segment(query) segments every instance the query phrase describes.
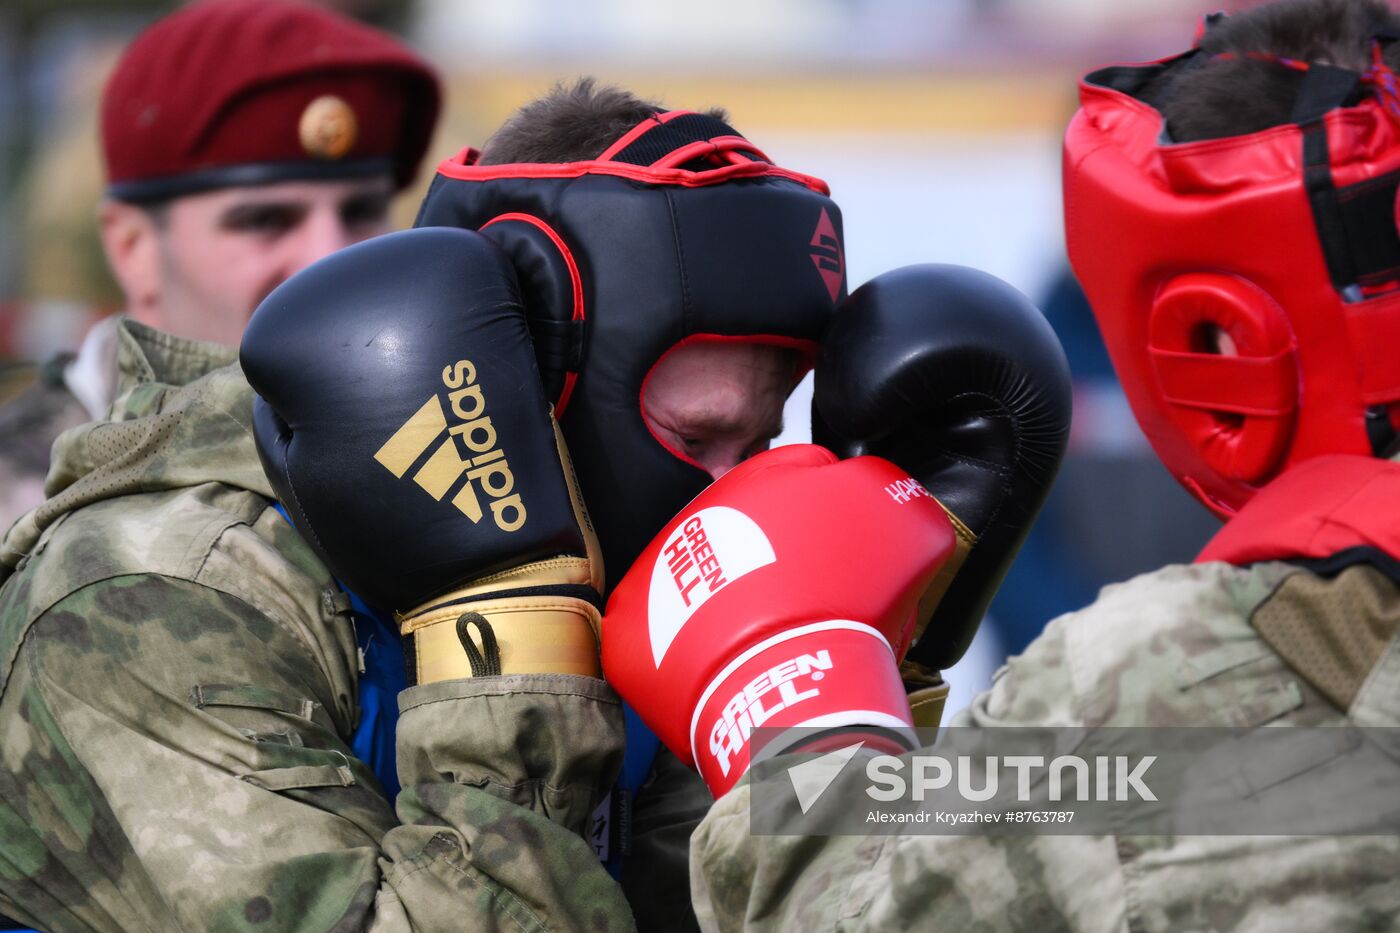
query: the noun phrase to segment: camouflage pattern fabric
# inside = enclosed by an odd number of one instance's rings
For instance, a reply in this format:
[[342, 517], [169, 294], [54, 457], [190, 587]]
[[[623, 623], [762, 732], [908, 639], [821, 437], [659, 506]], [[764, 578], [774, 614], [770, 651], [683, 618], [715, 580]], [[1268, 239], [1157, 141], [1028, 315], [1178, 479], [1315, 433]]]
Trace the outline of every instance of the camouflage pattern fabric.
[[14, 525], [0, 549], [0, 913], [47, 930], [621, 930], [634, 928], [629, 906], [582, 836], [589, 814], [614, 779], [624, 742], [619, 702], [602, 681], [584, 677], [525, 675], [434, 683], [401, 693], [397, 754], [404, 790], [391, 807], [370, 772], [346, 747], [356, 721], [357, 656], [347, 601], [299, 535], [274, 511], [250, 433], [251, 393], [229, 350], [183, 342], [127, 321], [120, 332], [120, 389], [111, 419], [64, 433], [57, 446], [47, 502]]
[[59, 357], [40, 368], [34, 380], [27, 388], [0, 404], [0, 533], [19, 517], [43, 501], [45, 477], [48, 469], [52, 444], [62, 432], [89, 420], [90, 416], [76, 397], [67, 389], [62, 380], [62, 365], [68, 358]]
[[[1386, 837], [901, 836], [808, 838], [750, 836], [748, 815], [750, 786], [745, 782], [717, 803], [692, 840], [692, 887], [702, 927], [711, 930], [797, 930], [1116, 931], [1374, 931], [1400, 928], [1400, 838]], [[1210, 563], [1170, 567], [1105, 589], [1092, 607], [1053, 621], [1042, 636], [998, 673], [992, 688], [952, 720], [955, 725], [1135, 726], [1400, 725], [1400, 639], [1392, 635], [1344, 712], [1264, 641], [1251, 620], [1263, 608], [1271, 615], [1346, 613], [1345, 625], [1361, 625], [1360, 613], [1394, 613], [1400, 588], [1374, 571], [1347, 571], [1331, 586], [1362, 586], [1362, 594], [1335, 592], [1318, 598], [1317, 577], [1295, 566], [1272, 562], [1245, 569]]]

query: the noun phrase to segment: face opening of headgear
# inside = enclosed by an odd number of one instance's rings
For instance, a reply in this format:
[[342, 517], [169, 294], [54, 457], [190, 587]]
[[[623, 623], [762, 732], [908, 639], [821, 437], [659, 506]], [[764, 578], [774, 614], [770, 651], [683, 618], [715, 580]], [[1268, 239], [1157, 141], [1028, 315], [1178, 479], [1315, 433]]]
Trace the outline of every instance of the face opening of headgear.
[[821, 180], [779, 167], [760, 150], [715, 116], [685, 111], [658, 111], [615, 140], [591, 161], [477, 165], [478, 153], [471, 148], [444, 162], [420, 210], [415, 226], [443, 225], [478, 230], [498, 244], [514, 264], [547, 396], [553, 403], [600, 539], [609, 578], [616, 581], [659, 529], [712, 480], [702, 466], [652, 433], [642, 413], [643, 386], [662, 356], [687, 341], [737, 340], [797, 349], [803, 357], [793, 384], [809, 369], [831, 311], [846, 296], [840, 212]]
[[1396, 199], [1400, 176], [1400, 112], [1395, 77], [1381, 55], [1395, 36], [1379, 27], [1371, 39], [1371, 67], [1362, 72], [1260, 52], [1246, 57], [1301, 75], [1290, 121], [1243, 135], [1173, 143], [1162, 113], [1152, 105], [1153, 87], [1174, 70], [1200, 68], [1234, 57], [1193, 50], [1158, 62], [1107, 67], [1088, 74], [1080, 83], [1081, 107], [1067, 130], [1063, 155], [1067, 246], [1135, 415], [1160, 458], [1187, 489], [1222, 518], [1235, 513], [1267, 482], [1295, 463], [1322, 454], [1391, 455], [1397, 437], [1391, 418], [1400, 395], [1400, 243]]

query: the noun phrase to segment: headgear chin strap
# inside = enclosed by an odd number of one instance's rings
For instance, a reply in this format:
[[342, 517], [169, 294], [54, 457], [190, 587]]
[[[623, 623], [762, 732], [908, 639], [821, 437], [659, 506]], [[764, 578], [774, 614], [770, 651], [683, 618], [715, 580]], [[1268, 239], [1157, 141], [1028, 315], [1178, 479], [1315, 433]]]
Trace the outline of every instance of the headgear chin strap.
[[[1081, 104], [1065, 139], [1064, 180], [1068, 251], [1138, 420], [1159, 456], [1186, 487], [1217, 514], [1229, 516], [1280, 471], [1302, 460], [1325, 453], [1378, 453], [1395, 438], [1387, 414], [1400, 392], [1400, 236], [1397, 232], [1396, 193], [1400, 177], [1400, 111], [1395, 107], [1394, 79], [1381, 60], [1364, 74], [1276, 59], [1275, 65], [1305, 71], [1292, 122], [1243, 136], [1173, 144], [1165, 136], [1162, 115], [1140, 97], [1150, 80], [1173, 68], [1199, 66], [1203, 52], [1195, 51], [1159, 63], [1101, 68], [1081, 80]], [[1376, 91], [1348, 107], [1368, 86]]]
[[840, 212], [820, 180], [778, 167], [721, 120], [688, 111], [659, 112], [624, 135], [591, 162], [476, 166], [477, 152], [469, 149], [441, 165], [415, 226], [446, 225], [478, 230], [498, 243], [515, 264], [546, 389], [553, 401], [602, 545], [610, 579], [618, 579], [658, 530], [712, 479], [698, 464], [653, 435], [642, 415], [642, 395], [648, 375], [665, 353], [684, 342], [721, 338], [800, 349], [806, 372], [833, 306], [845, 296]]

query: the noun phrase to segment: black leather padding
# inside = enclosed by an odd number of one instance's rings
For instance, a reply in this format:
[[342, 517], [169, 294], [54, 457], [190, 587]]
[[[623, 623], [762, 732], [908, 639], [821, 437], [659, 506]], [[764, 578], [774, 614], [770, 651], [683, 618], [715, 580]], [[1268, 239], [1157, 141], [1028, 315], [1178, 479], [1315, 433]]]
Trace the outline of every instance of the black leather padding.
[[549, 401], [557, 407], [562, 399], [568, 374], [577, 374], [581, 366], [587, 322], [581, 294], [575, 301], [574, 281], [581, 273], [571, 255], [566, 255], [550, 235], [531, 222], [513, 219], [501, 219], [487, 225], [481, 232], [500, 246], [515, 268], [537, 361]]
[[[667, 451], [652, 435], [642, 416], [642, 388], [648, 374], [666, 352], [692, 335], [774, 336], [816, 344], [836, 301], [844, 295], [844, 276], [828, 268], [833, 248], [821, 237], [835, 235], [840, 256], [841, 215], [833, 201], [792, 178], [768, 175], [690, 186], [591, 173], [570, 177], [492, 177], [478, 181], [439, 175], [422, 206], [416, 224], [498, 229], [501, 215], [526, 214], [548, 225], [564, 241], [582, 276], [586, 322], [582, 365], [569, 402], [560, 420], [588, 507], [598, 531], [609, 579], [616, 582], [665, 523], [712, 480], [707, 472]], [[530, 308], [530, 318], [563, 319], [562, 310]], [[561, 286], [533, 288], [532, 295], [563, 295]]]
[[813, 406], [813, 439], [842, 456], [879, 455], [905, 468], [977, 535], [977, 542], [909, 658], [936, 669], [946, 669], [962, 655], [1049, 492], [1067, 445], [1072, 406], [1069, 367], [1057, 338], [1039, 310], [1017, 290], [989, 274], [963, 267], [929, 264], [902, 268], [882, 275], [858, 288], [834, 315], [816, 364]]
[[[474, 577], [548, 556], [587, 553], [559, 460], [549, 407], [540, 382], [512, 265], [496, 244], [476, 232], [439, 228], [390, 233], [340, 251], [308, 267], [278, 287], [261, 303], [245, 332], [239, 358], [254, 392], [254, 434], [266, 474], [293, 522], [335, 575], [368, 601], [403, 611]], [[521, 527], [510, 531], [497, 522], [490, 506], [517, 493], [526, 513]], [[436, 494], [424, 485], [431, 462], [453, 465], [455, 459], [465, 465], [436, 472], [450, 481]], [[453, 501], [468, 488], [483, 514], [475, 521]], [[490, 478], [502, 495], [490, 495], [487, 478], [467, 471], [484, 466], [496, 468]], [[452, 397], [455, 389], [477, 386], [485, 411], [471, 395]], [[484, 442], [494, 430], [492, 450], [472, 451], [469, 438]], [[396, 438], [394, 469], [385, 464], [384, 445]], [[411, 436], [399, 433], [409, 421], [424, 428]], [[452, 433], [485, 418], [474, 434]], [[462, 361], [476, 369], [472, 380]]]

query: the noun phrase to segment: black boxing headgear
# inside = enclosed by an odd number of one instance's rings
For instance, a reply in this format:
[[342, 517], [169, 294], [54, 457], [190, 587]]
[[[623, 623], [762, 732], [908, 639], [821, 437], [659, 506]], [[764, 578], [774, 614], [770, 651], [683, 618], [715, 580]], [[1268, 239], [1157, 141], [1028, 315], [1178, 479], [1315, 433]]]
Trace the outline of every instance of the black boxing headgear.
[[469, 149], [442, 164], [419, 213], [415, 226], [443, 225], [478, 230], [501, 245], [516, 267], [542, 377], [559, 419], [599, 536], [609, 577], [617, 580], [664, 524], [712, 480], [701, 465], [656, 437], [643, 417], [642, 402], [647, 378], [666, 353], [688, 341], [731, 340], [798, 348], [808, 369], [831, 310], [846, 295], [840, 213], [823, 181], [778, 167], [724, 122], [704, 114], [673, 110], [649, 117], [589, 162], [476, 165], [477, 151]]

